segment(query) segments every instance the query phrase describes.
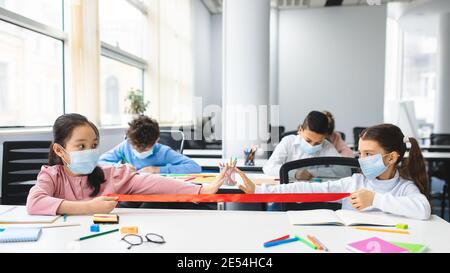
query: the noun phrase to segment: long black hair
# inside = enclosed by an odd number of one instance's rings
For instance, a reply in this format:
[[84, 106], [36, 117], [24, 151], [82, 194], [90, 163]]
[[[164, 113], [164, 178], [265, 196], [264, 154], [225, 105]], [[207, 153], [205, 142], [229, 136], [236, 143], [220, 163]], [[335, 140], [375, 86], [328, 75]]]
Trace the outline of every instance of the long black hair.
[[[58, 144], [64, 148], [66, 147], [66, 142], [72, 135], [74, 129], [80, 126], [88, 125], [93, 129], [99, 141], [99, 132], [96, 126], [85, 117], [79, 114], [66, 114], [57, 118], [53, 126], [53, 141], [50, 147], [49, 158], [49, 165], [51, 166], [64, 164], [61, 158], [54, 152], [53, 148], [54, 144]], [[99, 192], [101, 184], [105, 182], [105, 178], [103, 170], [97, 166], [92, 173], [88, 175], [88, 181], [89, 185], [93, 188], [92, 197], [96, 196]]]

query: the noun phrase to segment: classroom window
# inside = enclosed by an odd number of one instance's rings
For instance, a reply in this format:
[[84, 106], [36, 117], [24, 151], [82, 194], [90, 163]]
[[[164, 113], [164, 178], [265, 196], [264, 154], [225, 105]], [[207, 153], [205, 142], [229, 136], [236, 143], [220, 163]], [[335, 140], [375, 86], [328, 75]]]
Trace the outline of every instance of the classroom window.
[[101, 41], [127, 52], [140, 57], [144, 57], [144, 39], [147, 28], [147, 18], [145, 13], [145, 6], [142, 4], [142, 9], [137, 8], [137, 3], [141, 3], [136, 1], [118, 0], [99, 0], [99, 7], [100, 29], [100, 37]]
[[63, 0], [0, 0], [0, 7], [21, 15], [43, 24], [51, 26], [59, 29], [63, 29]]
[[[424, 139], [428, 138], [432, 130], [435, 119], [434, 116], [434, 111], [437, 82], [436, 78], [437, 66], [436, 62], [437, 46], [437, 40], [435, 36], [409, 32], [402, 29], [398, 21], [394, 18], [388, 17], [387, 22], [386, 66], [385, 96], [384, 119], [385, 122], [397, 124], [405, 130], [414, 130], [409, 133]], [[414, 114], [416, 120], [405, 120], [405, 114]], [[394, 5], [387, 8], [395, 10], [399, 7]], [[415, 126], [419, 130], [416, 132]]]
[[[145, 50], [148, 50], [145, 37], [148, 36], [147, 13], [146, 7], [142, 1], [134, 0], [99, 0], [100, 37], [102, 44], [100, 72], [101, 82], [101, 92], [100, 96], [101, 104], [101, 111], [100, 120], [102, 125], [122, 125], [128, 123], [129, 117], [125, 112], [126, 104], [125, 99], [128, 93], [131, 89], [144, 91], [144, 76], [147, 68], [147, 64]], [[147, 32], [147, 36], [142, 34]]]
[[159, 3], [159, 20], [160, 24], [159, 35], [159, 46], [160, 50], [159, 55], [160, 91], [159, 95], [160, 113], [160, 122], [164, 124], [192, 124], [194, 118], [192, 113], [193, 109], [193, 41], [191, 1], [175, 0], [166, 0]]
[[431, 125], [434, 121], [434, 111], [430, 111], [435, 106], [436, 84], [436, 76], [437, 66], [436, 68], [437, 40], [435, 37], [431, 37], [405, 32], [403, 42], [403, 75], [401, 95], [403, 100], [410, 100], [414, 102], [417, 118], [421, 124], [427, 123]]
[[143, 86], [143, 78], [144, 70], [104, 56], [101, 56], [101, 121], [102, 125], [116, 125], [125, 124], [128, 120], [127, 115], [124, 115], [125, 111], [125, 98], [128, 92], [132, 89], [142, 90]]
[[63, 113], [63, 92], [64, 88], [63, 65], [63, 41], [39, 33], [5, 21], [0, 21], [0, 127], [33, 126], [47, 126], [52, 124], [56, 117]]

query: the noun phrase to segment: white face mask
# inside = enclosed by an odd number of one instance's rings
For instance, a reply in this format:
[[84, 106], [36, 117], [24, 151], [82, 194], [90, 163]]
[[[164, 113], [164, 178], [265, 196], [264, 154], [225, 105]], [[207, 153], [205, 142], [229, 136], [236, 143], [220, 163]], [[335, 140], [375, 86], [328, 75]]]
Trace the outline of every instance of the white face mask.
[[384, 155], [379, 154], [375, 154], [377, 155], [367, 156], [368, 157], [358, 159], [361, 169], [363, 173], [368, 179], [373, 180], [385, 172], [388, 168], [389, 167], [384, 164], [383, 159]]
[[[77, 151], [67, 152], [70, 157], [70, 164], [66, 162], [67, 166], [72, 173], [80, 175], [87, 175], [93, 172], [97, 164], [99, 158], [99, 154], [97, 149], [91, 149], [89, 150]], [[62, 148], [64, 151], [66, 149]]]
[[143, 152], [141, 152], [141, 153], [137, 151], [133, 148], [132, 150], [135, 156], [139, 159], [144, 159], [152, 155], [153, 155], [153, 146], [150, 150]]
[[301, 136], [301, 144], [300, 146], [302, 150], [306, 153], [310, 155], [312, 155], [322, 150], [323, 146], [323, 143], [314, 146], [309, 143]]

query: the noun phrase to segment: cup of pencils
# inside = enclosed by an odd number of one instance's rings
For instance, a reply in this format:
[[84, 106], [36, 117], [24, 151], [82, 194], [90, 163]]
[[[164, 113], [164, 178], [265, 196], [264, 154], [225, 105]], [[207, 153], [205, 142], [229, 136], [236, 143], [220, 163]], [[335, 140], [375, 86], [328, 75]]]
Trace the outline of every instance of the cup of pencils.
[[235, 177], [236, 171], [237, 159], [236, 157], [233, 161], [232, 157], [229, 162], [225, 163], [219, 163], [220, 172], [221, 172], [225, 169], [226, 169], [224, 181], [224, 185], [233, 186], [237, 184]]
[[255, 155], [257, 150], [257, 146], [256, 145], [252, 145], [252, 147], [244, 150], [245, 159], [245, 163], [243, 163], [247, 166], [253, 166], [255, 165], [254, 158], [255, 160]]

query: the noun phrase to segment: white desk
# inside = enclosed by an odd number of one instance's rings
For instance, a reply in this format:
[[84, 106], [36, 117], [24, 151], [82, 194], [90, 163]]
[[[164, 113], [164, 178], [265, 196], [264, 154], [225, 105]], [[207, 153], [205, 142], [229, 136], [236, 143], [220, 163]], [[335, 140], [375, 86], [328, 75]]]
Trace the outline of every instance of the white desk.
[[[224, 163], [229, 162], [229, 157], [228, 159], [214, 158], [193, 158], [194, 161], [201, 166], [203, 170], [212, 170], [219, 171], [219, 162], [223, 162]], [[238, 159], [237, 163], [237, 167], [243, 171], [247, 171], [262, 172], [262, 168], [264, 165], [268, 160], [266, 159], [255, 159], [255, 165], [253, 166], [248, 166], [244, 165], [245, 160], [243, 159]]]
[[423, 151], [422, 153], [425, 159], [428, 160], [450, 160], [450, 152], [429, 152]]
[[120, 214], [120, 225], [101, 226], [101, 230], [104, 231], [124, 226], [138, 225], [141, 236], [151, 232], [160, 234], [166, 239], [167, 243], [163, 245], [159, 245], [148, 243], [127, 250], [127, 243], [120, 241], [123, 235], [118, 232], [78, 242], [73, 240], [89, 234], [89, 227], [92, 222], [92, 216], [71, 216], [67, 217], [67, 223], [80, 223], [82, 226], [48, 229], [44, 229], [39, 242], [0, 244], [0, 252], [150, 252], [185, 252], [189, 253], [202, 252], [243, 253], [256, 252], [260, 253], [279, 252], [292, 252], [296, 253], [309, 252], [321, 253], [307, 247], [301, 243], [297, 242], [270, 248], [262, 247], [263, 242], [288, 234], [304, 236], [308, 234], [314, 235], [326, 245], [331, 252], [350, 252], [345, 249], [345, 244], [373, 236], [377, 236], [383, 239], [426, 244], [429, 248], [428, 252], [450, 252], [450, 224], [435, 215], [430, 221], [401, 220], [410, 226], [411, 235], [385, 233], [356, 230], [350, 227], [318, 226], [300, 227], [290, 225], [286, 213], [282, 212], [224, 211], [158, 210], [136, 209], [116, 209], [113, 213]]
[[183, 149], [183, 154], [189, 157], [194, 158], [221, 158], [223, 157], [223, 153], [222, 150], [202, 149], [185, 149], [184, 151]]

